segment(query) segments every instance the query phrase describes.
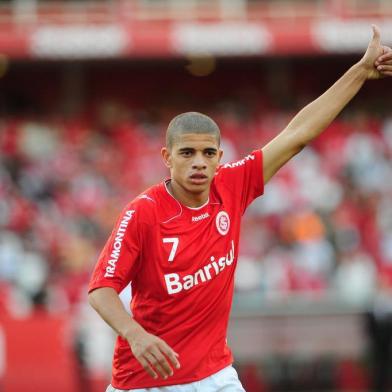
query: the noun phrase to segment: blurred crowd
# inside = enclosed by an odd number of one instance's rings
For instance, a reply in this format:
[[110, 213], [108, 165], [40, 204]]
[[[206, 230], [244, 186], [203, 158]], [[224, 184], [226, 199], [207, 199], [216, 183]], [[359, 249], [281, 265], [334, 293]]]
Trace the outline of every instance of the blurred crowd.
[[258, 277], [254, 281], [238, 280], [237, 286], [244, 289], [262, 287], [266, 295], [285, 295], [295, 292], [311, 293], [315, 295], [334, 290], [343, 300], [355, 305], [367, 304], [380, 285], [387, 287], [391, 284], [390, 269], [392, 259], [391, 182], [392, 123], [390, 119], [376, 120], [358, 112], [347, 121], [338, 119], [325, 134], [302, 152], [267, 185], [265, 196], [254, 204], [249, 217], [250, 225], [245, 227], [243, 254], [250, 268], [254, 269], [253, 278]]
[[[108, 103], [101, 110], [98, 123], [92, 124], [79, 118], [70, 120], [27, 118], [5, 118], [0, 125], [0, 231], [0, 268], [1, 310], [21, 312], [33, 305], [44, 305], [63, 310], [85, 301], [85, 286], [92, 268], [118, 214], [124, 204], [153, 183], [159, 182], [168, 175], [159, 155], [165, 128], [165, 123], [133, 118], [124, 108]], [[254, 202], [245, 218], [236, 286], [239, 291], [260, 290], [261, 297], [286, 296], [295, 293], [318, 295], [336, 289], [346, 300], [358, 303], [368, 300], [379, 281], [389, 285], [389, 268], [392, 264], [392, 209], [390, 201], [392, 189], [392, 119], [376, 120], [359, 113], [346, 120], [337, 120], [324, 135], [296, 157], [266, 186], [265, 195]], [[244, 119], [234, 110], [220, 110], [214, 113], [223, 133], [224, 162], [235, 160], [255, 148], [260, 147], [288, 122], [291, 114], [280, 112]]]

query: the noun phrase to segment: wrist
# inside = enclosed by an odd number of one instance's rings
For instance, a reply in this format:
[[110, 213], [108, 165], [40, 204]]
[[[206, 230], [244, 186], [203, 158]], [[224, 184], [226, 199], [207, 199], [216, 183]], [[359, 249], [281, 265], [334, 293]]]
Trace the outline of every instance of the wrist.
[[129, 324], [121, 331], [121, 336], [129, 342], [131, 343], [139, 334], [145, 332], [143, 328], [136, 321], [132, 320], [131, 320]]
[[359, 73], [363, 75], [361, 76], [366, 76], [366, 75], [371, 69], [371, 68], [364, 59], [361, 59], [361, 60], [354, 64], [352, 68], [356, 70]]
[[364, 80], [378, 78], [378, 72], [374, 66], [374, 64], [369, 64], [367, 60], [366, 62], [363, 58], [352, 67], [355, 71], [357, 73], [358, 77]]

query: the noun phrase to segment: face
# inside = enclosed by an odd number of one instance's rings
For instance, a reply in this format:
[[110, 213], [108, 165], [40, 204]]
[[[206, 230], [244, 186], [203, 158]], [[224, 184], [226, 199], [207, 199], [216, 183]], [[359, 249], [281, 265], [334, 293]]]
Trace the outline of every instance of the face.
[[218, 142], [215, 136], [208, 134], [199, 134], [192, 133], [181, 135], [176, 139], [171, 149], [163, 148], [162, 153], [166, 166], [170, 169], [171, 175], [171, 185], [174, 190], [181, 194], [186, 194], [189, 198], [193, 195], [208, 194], [211, 182], [219, 165], [220, 160], [223, 152], [219, 148]]

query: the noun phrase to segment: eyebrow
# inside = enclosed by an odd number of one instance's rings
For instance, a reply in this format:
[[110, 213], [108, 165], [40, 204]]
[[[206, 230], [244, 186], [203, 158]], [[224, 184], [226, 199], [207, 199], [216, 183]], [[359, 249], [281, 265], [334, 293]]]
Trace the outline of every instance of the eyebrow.
[[[191, 147], [184, 147], [177, 150], [180, 152], [191, 151], [195, 151], [195, 148]], [[208, 147], [202, 150], [205, 152], [216, 152], [219, 150], [216, 148], [212, 147]]]

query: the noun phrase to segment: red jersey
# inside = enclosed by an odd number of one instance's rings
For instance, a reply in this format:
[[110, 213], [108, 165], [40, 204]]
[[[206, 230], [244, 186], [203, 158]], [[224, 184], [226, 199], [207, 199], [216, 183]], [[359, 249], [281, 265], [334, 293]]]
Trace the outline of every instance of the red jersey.
[[112, 386], [118, 389], [145, 388], [194, 382], [209, 376], [231, 364], [233, 359], [226, 340], [226, 334], [234, 287], [234, 273], [237, 262], [241, 217], [252, 200], [263, 193], [262, 153], [259, 149], [238, 162], [222, 165], [218, 170], [211, 184], [209, 200], [205, 205], [197, 209], [185, 207], [169, 194], [165, 181], [149, 189], [126, 206], [100, 256], [94, 271], [88, 291], [101, 287], [112, 287], [119, 293], [130, 281], [132, 286], [131, 310], [135, 320], [149, 332], [161, 338], [180, 355], [181, 368], [174, 371], [174, 375], [165, 380], [150, 377], [134, 357], [126, 340], [118, 336], [114, 353]]

